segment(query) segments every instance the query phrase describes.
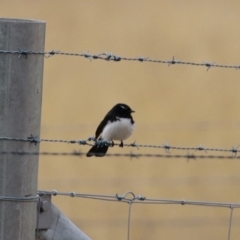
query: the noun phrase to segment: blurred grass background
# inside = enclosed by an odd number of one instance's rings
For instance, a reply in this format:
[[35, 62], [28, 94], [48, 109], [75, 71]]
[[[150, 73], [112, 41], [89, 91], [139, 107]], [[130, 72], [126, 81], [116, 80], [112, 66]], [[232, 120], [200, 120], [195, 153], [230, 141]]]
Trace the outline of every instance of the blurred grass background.
[[[159, 144], [167, 143], [177, 146], [196, 146], [230, 148], [239, 144], [240, 119], [239, 106], [240, 74], [238, 70], [214, 68], [207, 70], [203, 67], [184, 66], [134, 62], [111, 62], [64, 56], [55, 56], [45, 60], [42, 114], [42, 126], [41, 137], [55, 139], [84, 139], [93, 135], [98, 124], [113, 105], [120, 102], [130, 105], [135, 111], [136, 130], [128, 142]], [[239, 64], [240, 35], [239, 28], [240, 14], [240, 2], [235, 0], [189, 1], [153, 1], [81, 1], [73, 0], [69, 1], [57, 0], [47, 1], [13, 0], [9, 1], [1, 0], [1, 17], [12, 18], [37, 19], [46, 21], [47, 25], [45, 49], [73, 52], [87, 52], [92, 53], [111, 52], [120, 56], [133, 57], [142, 56], [156, 59], [169, 60], [173, 57], [178, 60], [198, 62], [207, 61], [222, 64]], [[201, 160], [142, 158], [137, 159], [119, 158], [53, 157], [41, 156], [40, 160], [39, 175], [39, 189], [111, 195], [122, 194], [128, 191], [151, 198], [160, 198], [187, 199], [203, 201], [220, 201], [239, 202], [240, 164], [238, 160], [205, 159]], [[230, 210], [226, 209], [186, 206], [146, 205], [133, 205], [131, 220], [131, 239], [227, 239]], [[122, 204], [64, 197], [54, 197], [53, 201], [77, 226], [93, 239], [126, 239], [128, 206]], [[79, 150], [86, 152], [89, 147], [76, 145], [41, 143], [41, 150], [57, 152]], [[148, 149], [112, 148], [108, 152], [129, 153], [164, 153], [163, 149]], [[240, 238], [240, 210], [234, 210], [231, 240]], [[172, 154], [181, 153], [171, 150]]]

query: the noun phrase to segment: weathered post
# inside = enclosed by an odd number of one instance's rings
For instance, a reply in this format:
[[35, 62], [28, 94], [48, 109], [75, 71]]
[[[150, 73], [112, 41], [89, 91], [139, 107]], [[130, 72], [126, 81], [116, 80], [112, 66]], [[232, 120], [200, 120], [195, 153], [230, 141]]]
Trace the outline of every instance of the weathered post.
[[[28, 138], [31, 134], [39, 137], [40, 129], [42, 94], [43, 71], [44, 55], [34, 54], [27, 54], [24, 51], [23, 54], [0, 53], [0, 137], [21, 138]], [[35, 239], [37, 195], [38, 161], [38, 156], [34, 155], [24, 155], [0, 154], [0, 240], [31, 240]], [[45, 22], [34, 20], [8, 19], [0, 18], [0, 50], [11, 50], [18, 51], [18, 49], [40, 52], [44, 52], [45, 32]], [[0, 152], [10, 152], [14, 151], [23, 152], [39, 151], [39, 144], [35, 145], [31, 143], [27, 142], [0, 140]]]

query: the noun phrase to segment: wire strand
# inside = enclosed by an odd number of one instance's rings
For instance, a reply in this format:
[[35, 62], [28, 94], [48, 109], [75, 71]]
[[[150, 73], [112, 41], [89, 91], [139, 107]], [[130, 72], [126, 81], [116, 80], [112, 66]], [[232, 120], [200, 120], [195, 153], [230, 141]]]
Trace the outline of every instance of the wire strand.
[[[78, 140], [74, 140], [52, 139], [38, 139], [38, 138], [31, 135], [30, 137], [24, 138], [2, 137], [0, 137], [0, 140], [4, 141], [15, 141], [26, 142], [31, 143], [35, 145], [39, 143], [45, 142], [58, 143], [74, 144], [91, 146], [96, 145], [100, 147], [104, 145], [105, 146], [112, 147], [121, 146], [120, 143], [118, 144], [115, 143], [114, 146], [113, 146], [111, 141], [101, 140], [95, 140], [91, 137], [85, 140], [80, 139]], [[164, 149], [169, 154], [171, 149], [175, 150], [186, 151], [204, 151], [205, 153], [210, 152], [227, 152], [232, 153], [232, 157], [236, 157], [238, 152], [240, 152], [240, 150], [238, 150], [239, 144], [237, 147], [233, 147], [229, 149], [223, 148], [217, 148], [203, 147], [201, 143], [198, 147], [188, 147], [172, 146], [168, 144], [169, 143], [159, 145], [153, 144], [137, 144], [136, 142], [129, 144], [124, 144], [124, 147], [131, 147], [139, 149], [140, 148], [155, 148]], [[195, 158], [193, 154], [187, 154], [186, 157], [191, 158]], [[76, 152], [75, 155], [80, 155], [82, 154]], [[132, 155], [132, 157], [133, 157], [138, 155]], [[4, 154], [4, 152], [1, 153]], [[14, 152], [11, 153], [14, 154]], [[46, 152], [45, 155], [47, 155]]]
[[66, 52], [55, 50], [48, 51], [42, 52], [31, 50], [24, 50], [20, 48], [17, 49], [19, 50], [0, 50], [0, 54], [13, 54], [18, 55], [18, 58], [21, 58], [23, 55], [27, 60], [27, 56], [32, 54], [35, 55], [43, 55], [47, 58], [58, 55], [64, 56], [79, 57], [85, 58], [91, 60], [97, 60], [112, 61], [116, 62], [125, 61], [134, 61], [143, 63], [144, 62], [154, 63], [165, 64], [169, 66], [174, 65], [184, 65], [202, 67], [206, 67], [207, 71], [212, 67], [217, 68], [240, 69], [240, 65], [235, 65], [217, 64], [214, 62], [206, 61], [198, 62], [186, 61], [176, 60], [174, 56], [169, 60], [154, 59], [147, 57], [125, 57], [113, 54], [114, 53], [108, 52], [104, 52], [96, 54], [91, 54], [88, 52], [79, 53], [75, 52]]
[[200, 206], [213, 207], [234, 208], [240, 208], [240, 203], [219, 202], [209, 201], [195, 201], [182, 199], [182, 200], [155, 198], [148, 198], [142, 195], [136, 195], [132, 192], [127, 192], [122, 195], [117, 194], [115, 195], [92, 194], [81, 193], [71, 192], [59, 192], [56, 190], [49, 191], [43, 190], [38, 190], [39, 197], [40, 196], [45, 194], [49, 194], [53, 196], [66, 196], [73, 197], [86, 198], [98, 200], [112, 200], [117, 202], [121, 202], [128, 203], [128, 205], [130, 200], [132, 204], [160, 204], [181, 205], [187, 205]]
[[[107, 157], [126, 157], [132, 159], [146, 158], [173, 159], [183, 159], [188, 160], [211, 159], [219, 159], [226, 160], [230, 159], [232, 161], [233, 159], [238, 160], [240, 159], [240, 156], [233, 156], [213, 155], [205, 155], [185, 154], [182, 155], [178, 154], [179, 155], [173, 154], [153, 154], [149, 153], [143, 154], [134, 153], [130, 152], [131, 153], [108, 153], [104, 156]], [[86, 156], [86, 152], [77, 151], [69, 152], [31, 152], [11, 151], [0, 151], [1, 156], [2, 155], [15, 155], [22, 156], [20, 155], [45, 156], [50, 156], [54, 157], [63, 156], [63, 157], [70, 156], [77, 157], [82, 158], [80, 157]]]
[[232, 221], [233, 213], [234, 208], [231, 206], [230, 209], [230, 214], [229, 223], [228, 236], [228, 240], [230, 240], [231, 234]]

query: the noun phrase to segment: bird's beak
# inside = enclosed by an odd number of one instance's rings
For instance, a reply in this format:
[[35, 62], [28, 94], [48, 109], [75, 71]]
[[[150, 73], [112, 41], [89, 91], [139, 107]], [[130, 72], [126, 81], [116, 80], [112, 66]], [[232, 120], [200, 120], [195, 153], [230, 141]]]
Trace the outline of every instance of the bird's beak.
[[131, 110], [131, 113], [134, 113], [136, 111]]

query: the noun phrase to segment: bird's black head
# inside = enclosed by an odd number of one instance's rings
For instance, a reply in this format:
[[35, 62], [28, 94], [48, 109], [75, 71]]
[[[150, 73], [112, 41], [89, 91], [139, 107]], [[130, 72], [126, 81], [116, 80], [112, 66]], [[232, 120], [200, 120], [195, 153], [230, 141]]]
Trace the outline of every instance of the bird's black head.
[[111, 112], [121, 117], [126, 117], [132, 115], [130, 114], [134, 112], [128, 105], [121, 103], [119, 103], [117, 104], [112, 108], [110, 112]]

